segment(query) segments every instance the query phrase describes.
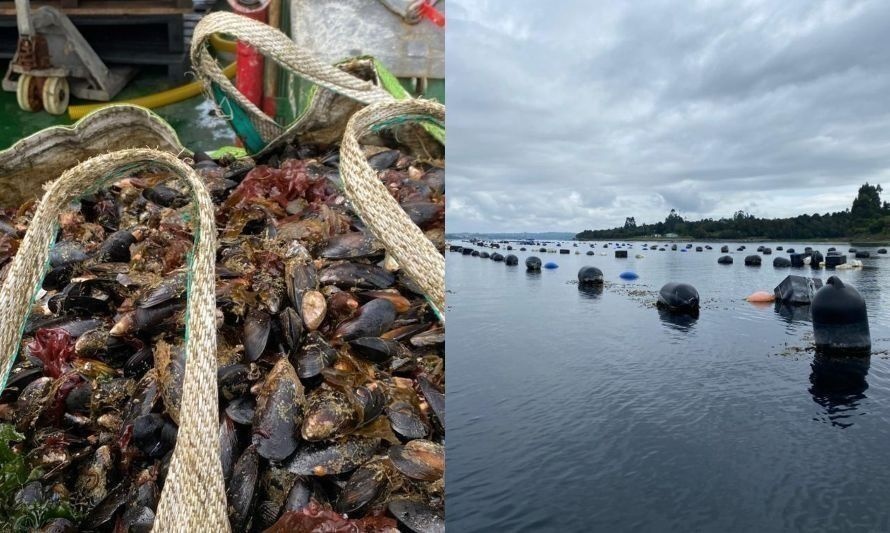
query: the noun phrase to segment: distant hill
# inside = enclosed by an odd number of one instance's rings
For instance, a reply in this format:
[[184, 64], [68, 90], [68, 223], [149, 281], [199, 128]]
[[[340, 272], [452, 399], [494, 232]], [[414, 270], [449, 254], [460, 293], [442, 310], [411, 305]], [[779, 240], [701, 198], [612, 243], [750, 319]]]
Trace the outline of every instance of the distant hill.
[[624, 226], [608, 229], [583, 231], [574, 236], [576, 240], [627, 239], [675, 235], [681, 238], [706, 239], [747, 239], [751, 238], [774, 239], [858, 239], [862, 241], [886, 240], [890, 235], [890, 203], [881, 201], [880, 194], [883, 190], [880, 185], [874, 186], [867, 183], [860, 187], [850, 209], [838, 212], [812, 215], [805, 214], [794, 217], [773, 219], [759, 218], [742, 211], [737, 211], [731, 218], [709, 219], [694, 221], [684, 220], [673, 208], [663, 222], [637, 225], [634, 217], [627, 217]]
[[522, 233], [446, 233], [446, 239], [453, 240], [463, 240], [473, 238], [492, 240], [500, 239], [501, 240], [572, 240], [575, 234], [568, 232], [524, 232]]

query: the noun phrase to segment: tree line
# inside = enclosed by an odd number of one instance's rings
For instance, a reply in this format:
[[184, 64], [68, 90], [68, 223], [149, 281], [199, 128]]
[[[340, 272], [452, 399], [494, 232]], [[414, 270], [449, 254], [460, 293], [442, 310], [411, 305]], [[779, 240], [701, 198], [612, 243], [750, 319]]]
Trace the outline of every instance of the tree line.
[[623, 227], [599, 230], [584, 230], [574, 237], [579, 240], [618, 239], [672, 234], [697, 239], [814, 239], [851, 238], [874, 239], [890, 237], [890, 203], [881, 201], [882, 186], [866, 183], [860, 187], [851, 207], [843, 211], [821, 214], [805, 214], [794, 217], [770, 219], [756, 217], [740, 209], [728, 218], [686, 221], [675, 209], [671, 209], [665, 220], [657, 223], [637, 225], [634, 217], [627, 217]]

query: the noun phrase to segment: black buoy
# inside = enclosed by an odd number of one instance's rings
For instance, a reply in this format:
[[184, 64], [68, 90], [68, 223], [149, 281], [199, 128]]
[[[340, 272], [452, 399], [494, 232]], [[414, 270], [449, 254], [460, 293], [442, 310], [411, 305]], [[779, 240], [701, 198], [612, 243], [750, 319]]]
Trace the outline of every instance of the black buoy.
[[510, 254], [505, 257], [504, 261], [507, 266], [513, 266], [518, 265], [518, 257], [512, 254]]
[[615, 253], [615, 258], [627, 258], [628, 254], [627, 250], [616, 250]]
[[781, 246], [776, 246], [776, 250], [778, 251], [782, 251], [783, 250], [783, 246], [779, 245]]
[[812, 301], [817, 290], [822, 287], [822, 280], [817, 278], [807, 278], [802, 276], [792, 275], [788, 275], [780, 284], [774, 288], [774, 293], [778, 302], [791, 305], [809, 305]]
[[744, 264], [747, 266], [761, 266], [761, 257], [758, 255], [750, 255], [745, 257]]
[[725, 255], [718, 258], [718, 264], [733, 264], [733, 259], [730, 255]]
[[737, 248], [737, 251], [743, 251], [745, 250], [745, 246], [741, 246]]
[[504, 261], [504, 257], [502, 254], [498, 253], [494, 253], [491, 255], [491, 259], [496, 262], [500, 262]]
[[835, 252], [831, 253], [825, 257], [825, 264], [826, 268], [834, 268], [842, 264], [846, 263], [847, 256]]
[[470, 256], [477, 257], [480, 255], [480, 252], [476, 250], [473, 250]]
[[513, 249], [514, 248], [510, 245], [509, 245], [505, 248], [509, 251]]
[[696, 246], [698, 247], [695, 247], [696, 252], [702, 252], [703, 250], [704, 249], [700, 246]]
[[755, 250], [758, 252], [763, 252], [763, 251], [765, 247], [762, 245], [761, 245]]
[[547, 252], [546, 248], [542, 247], [539, 250], [540, 253], [545, 253]]
[[487, 252], [484, 251], [479, 254], [479, 257], [484, 259], [489, 258], [492, 256]]
[[807, 253], [811, 252], [814, 250], [810, 247], [805, 247], [804, 252]]
[[595, 255], [594, 251], [590, 250], [586, 252], [586, 255], [591, 256]]
[[790, 248], [785, 251], [789, 254], [791, 254], [795, 253], [795, 249], [794, 248]]
[[782, 257], [776, 257], [773, 262], [773, 266], [779, 268], [786, 268], [791, 267], [791, 262], [789, 259]]
[[879, 248], [877, 251], [878, 254], [887, 254], [887, 249], [885, 248]]
[[855, 257], [858, 258], [869, 258], [870, 256], [870, 252], [866, 251], [862, 250], [864, 251], [858, 251], [855, 253]]
[[805, 257], [804, 254], [791, 253], [789, 257], [792, 267], [802, 267], [805, 265], [804, 261]]
[[729, 247], [726, 245], [725, 245], [721, 247], [720, 252], [723, 253], [728, 253], [729, 251]]
[[772, 253], [772, 249], [768, 247], [765, 247], [762, 251], [763, 254], [766, 255], [771, 255]]
[[833, 252], [836, 251], [836, 247], [830, 247], [826, 250], [829, 252]]
[[449, 251], [454, 252], [462, 252], [462, 247], [458, 245], [452, 245], [449, 247]]
[[674, 312], [697, 314], [699, 311], [699, 295], [696, 289], [691, 285], [684, 283], [671, 282], [666, 284], [660, 289], [657, 303], [657, 307]]
[[578, 280], [579, 284], [586, 285], [603, 284], [603, 274], [600, 269], [592, 266], [583, 266], [578, 273]]
[[816, 292], [811, 308], [816, 348], [826, 353], [835, 353], [842, 354], [855, 353], [863, 355], [869, 355], [871, 345], [867, 311], [865, 301], [855, 288], [846, 285], [836, 276], [831, 276], [823, 287]]
[[525, 261], [526, 268], [530, 271], [540, 271], [542, 263], [539, 257], [533, 256], [529, 256]]
[[824, 258], [820, 252], [817, 250], [813, 251], [810, 257], [811, 261], [810, 264], [811, 268], [820, 268], [823, 261], [824, 263]]
[[850, 249], [849, 247], [848, 253], [856, 253], [857, 251], [857, 249], [852, 247]]
[[463, 256], [464, 255], [471, 255], [474, 250], [473, 249], [464, 247], [461, 252]]
[[568, 249], [560, 249], [559, 252], [561, 254], [569, 254], [570, 252], [570, 250]]

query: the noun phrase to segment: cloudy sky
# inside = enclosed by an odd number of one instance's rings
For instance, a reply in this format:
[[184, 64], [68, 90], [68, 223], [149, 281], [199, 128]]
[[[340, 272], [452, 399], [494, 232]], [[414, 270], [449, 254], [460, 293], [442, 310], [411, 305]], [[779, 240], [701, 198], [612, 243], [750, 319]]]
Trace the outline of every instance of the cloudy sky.
[[739, 209], [768, 218], [848, 208], [859, 185], [868, 182], [890, 186], [890, 2], [884, 1], [613, 2], [514, 0], [449, 0], [447, 14], [448, 231], [573, 231], [613, 227], [633, 215], [638, 223], [662, 221], [672, 207], [688, 218], [728, 216]]

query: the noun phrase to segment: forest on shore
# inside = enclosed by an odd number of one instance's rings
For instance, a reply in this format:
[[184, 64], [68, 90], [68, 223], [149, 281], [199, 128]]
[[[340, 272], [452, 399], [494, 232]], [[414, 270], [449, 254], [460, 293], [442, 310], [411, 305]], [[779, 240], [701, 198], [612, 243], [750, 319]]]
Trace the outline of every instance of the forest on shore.
[[795, 217], [770, 219], [760, 218], [740, 210], [729, 218], [696, 220], [692, 221], [683, 219], [673, 208], [663, 222], [637, 225], [634, 217], [627, 217], [624, 226], [600, 230], [584, 230], [575, 236], [576, 240], [624, 239], [663, 236], [675, 233], [679, 238], [736, 240], [741, 239], [781, 239], [798, 240], [821, 239], [850, 239], [873, 240], [890, 238], [890, 202], [882, 202], [880, 195], [882, 191], [881, 185], [874, 186], [866, 183], [860, 187], [850, 209], [826, 214], [803, 214]]

